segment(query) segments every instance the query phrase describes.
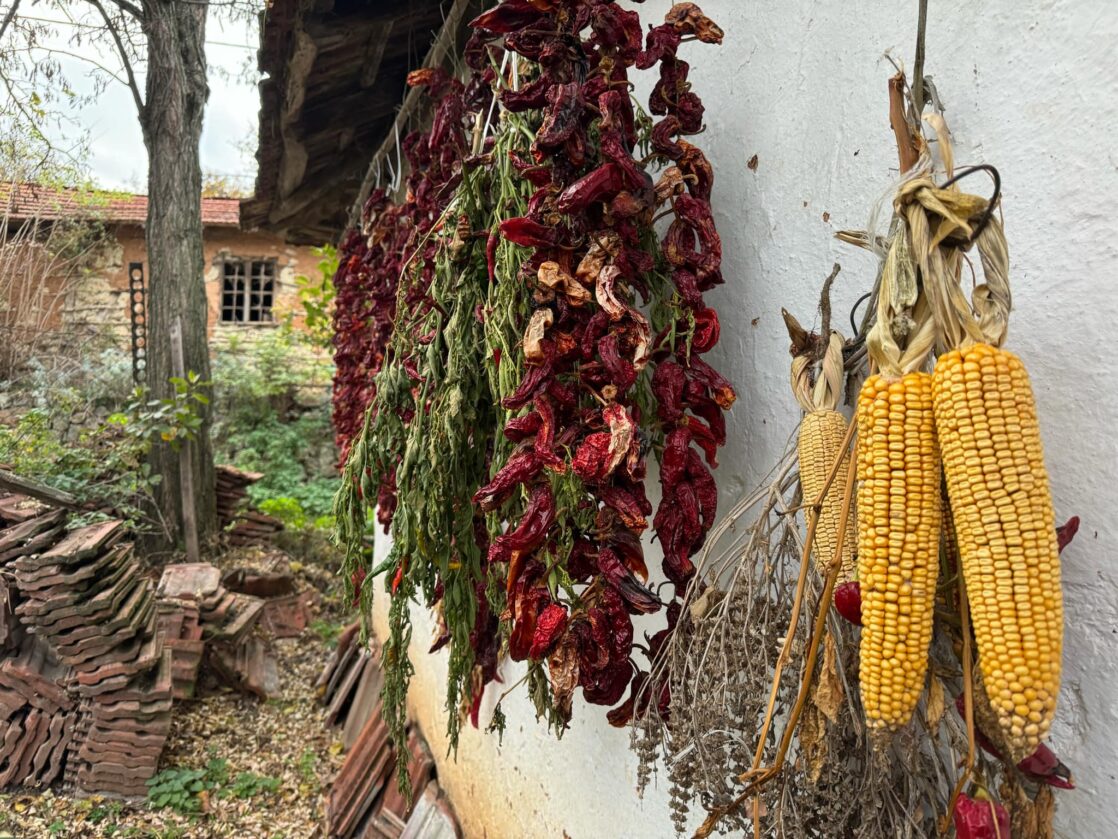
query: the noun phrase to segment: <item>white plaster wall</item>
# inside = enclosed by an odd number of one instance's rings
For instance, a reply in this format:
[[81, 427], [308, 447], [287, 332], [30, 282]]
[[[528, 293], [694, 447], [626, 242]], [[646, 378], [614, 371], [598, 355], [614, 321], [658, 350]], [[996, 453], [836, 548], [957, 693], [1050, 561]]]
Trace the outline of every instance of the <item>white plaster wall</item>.
[[[1015, 304], [1009, 343], [1032, 371], [1059, 520], [1076, 513], [1083, 519], [1079, 538], [1063, 555], [1066, 608], [1065, 680], [1052, 741], [1078, 778], [1079, 790], [1058, 794], [1061, 835], [1091, 839], [1118, 836], [1118, 522], [1118, 397], [1115, 341], [1118, 246], [1118, 5], [1110, 0], [939, 0], [931, 3], [927, 65], [947, 108], [960, 164], [990, 162], [1001, 171]], [[695, 89], [706, 102], [708, 131], [698, 140], [715, 165], [715, 216], [724, 242], [726, 284], [709, 296], [722, 315], [722, 341], [710, 360], [733, 380], [740, 397], [730, 417], [730, 438], [717, 473], [723, 505], [769, 470], [797, 419], [786, 383], [788, 361], [781, 305], [810, 321], [821, 281], [836, 259], [844, 267], [836, 288], [836, 311], [844, 312], [873, 281], [873, 259], [831, 239], [835, 229], [863, 226], [870, 206], [896, 176], [896, 156], [887, 118], [888, 49], [911, 65], [917, 3], [798, 0], [706, 0], [700, 4], [727, 32], [724, 46], [685, 45]], [[442, 759], [444, 658], [426, 656], [427, 637], [420, 621], [416, 630], [413, 708], [440, 759], [440, 773], [472, 837], [670, 837], [665, 788], [651, 790], [641, 802], [633, 791], [636, 764], [628, 749], [628, 733], [608, 727], [602, 710], [576, 702], [574, 722], [560, 743], [535, 723], [527, 698], [509, 698], [504, 706], [510, 724], [503, 743], [471, 729], [462, 735], [457, 764]], [[637, 7], [645, 22], [659, 22], [670, 1], [652, 0]], [[638, 94], [646, 98], [652, 74], [642, 74]], [[519, 678], [519, 670], [506, 666], [506, 683]], [[755, 173], [746, 167], [754, 153], [759, 159]]]

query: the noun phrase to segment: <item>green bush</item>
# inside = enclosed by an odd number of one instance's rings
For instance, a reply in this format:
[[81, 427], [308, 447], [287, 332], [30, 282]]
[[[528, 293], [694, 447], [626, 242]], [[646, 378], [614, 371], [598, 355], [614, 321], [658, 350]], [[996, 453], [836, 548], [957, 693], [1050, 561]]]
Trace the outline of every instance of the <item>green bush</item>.
[[[327, 527], [338, 480], [329, 399], [333, 367], [320, 339], [292, 329], [289, 325], [237, 334], [223, 347], [215, 348], [210, 383], [188, 377], [177, 383], [173, 398], [152, 401], [132, 386], [130, 357], [116, 349], [67, 362], [67, 367], [49, 369], [32, 361], [18, 383], [0, 383], [0, 406], [17, 419], [0, 425], [0, 463], [82, 498], [102, 500], [141, 524], [155, 480], [145, 462], [151, 440], [188, 438], [198, 428], [198, 407], [210, 401], [213, 417], [211, 433], [216, 461], [263, 474], [263, 479], [248, 488], [250, 500], [297, 530]], [[320, 285], [309, 317], [320, 333], [329, 310], [328, 285]]]
[[14, 426], [0, 426], [0, 463], [6, 464], [18, 474], [30, 476], [79, 498], [96, 499], [115, 509], [137, 528], [151, 526], [144, 508], [159, 477], [152, 474], [146, 461], [147, 443], [142, 437], [126, 433], [120, 424], [101, 423], [80, 432], [74, 440], [68, 440], [57, 432], [52, 412], [45, 408], [33, 408], [19, 417]]
[[329, 386], [333, 367], [322, 353], [314, 351], [301, 333], [283, 329], [267, 331], [250, 341], [236, 341], [216, 353], [213, 368], [215, 419], [213, 434], [216, 458], [246, 470], [261, 472], [265, 478], [248, 488], [249, 498], [258, 506], [281, 498], [280, 513], [270, 513], [282, 519], [284, 510], [293, 511], [290, 501], [297, 502], [305, 518], [316, 519], [329, 514], [338, 479], [335, 467], [336, 453], [330, 416]]

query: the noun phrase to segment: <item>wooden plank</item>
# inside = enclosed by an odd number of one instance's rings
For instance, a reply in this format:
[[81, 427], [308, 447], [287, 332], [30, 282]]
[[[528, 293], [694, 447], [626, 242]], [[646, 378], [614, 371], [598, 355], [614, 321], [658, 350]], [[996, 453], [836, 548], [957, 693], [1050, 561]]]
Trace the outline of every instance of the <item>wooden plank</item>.
[[51, 487], [38, 481], [20, 476], [5, 470], [0, 469], [0, 488], [9, 492], [29, 496], [43, 502], [68, 509], [75, 510], [83, 509], [82, 505], [73, 495]]

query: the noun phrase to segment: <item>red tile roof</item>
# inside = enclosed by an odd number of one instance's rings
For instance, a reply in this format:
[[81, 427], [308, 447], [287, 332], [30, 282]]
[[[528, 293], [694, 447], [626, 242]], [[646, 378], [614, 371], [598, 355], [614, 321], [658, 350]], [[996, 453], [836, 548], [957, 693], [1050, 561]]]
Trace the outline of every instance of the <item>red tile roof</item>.
[[[145, 224], [147, 214], [147, 197], [128, 193], [48, 187], [35, 184], [20, 184], [0, 183], [0, 218], [22, 219], [35, 218], [50, 220], [70, 218], [92, 218], [111, 223], [128, 224]], [[204, 226], [239, 227], [239, 198], [210, 198], [202, 197], [202, 221]]]

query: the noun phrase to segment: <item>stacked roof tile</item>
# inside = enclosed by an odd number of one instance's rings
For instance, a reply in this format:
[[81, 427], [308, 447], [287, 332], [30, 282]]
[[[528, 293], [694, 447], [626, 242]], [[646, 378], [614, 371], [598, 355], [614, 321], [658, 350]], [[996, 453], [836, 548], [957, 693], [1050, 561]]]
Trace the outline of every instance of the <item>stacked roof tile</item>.
[[450, 804], [435, 779], [436, 765], [428, 747], [415, 725], [408, 730], [407, 742], [409, 783], [416, 798], [411, 804], [396, 784], [396, 747], [381, 716], [381, 671], [369, 646], [361, 641], [357, 623], [342, 632], [334, 654], [315, 686], [321, 702], [328, 707], [327, 724], [342, 728], [346, 758], [331, 787], [326, 811], [328, 836], [334, 839], [455, 839], [462, 836]]

